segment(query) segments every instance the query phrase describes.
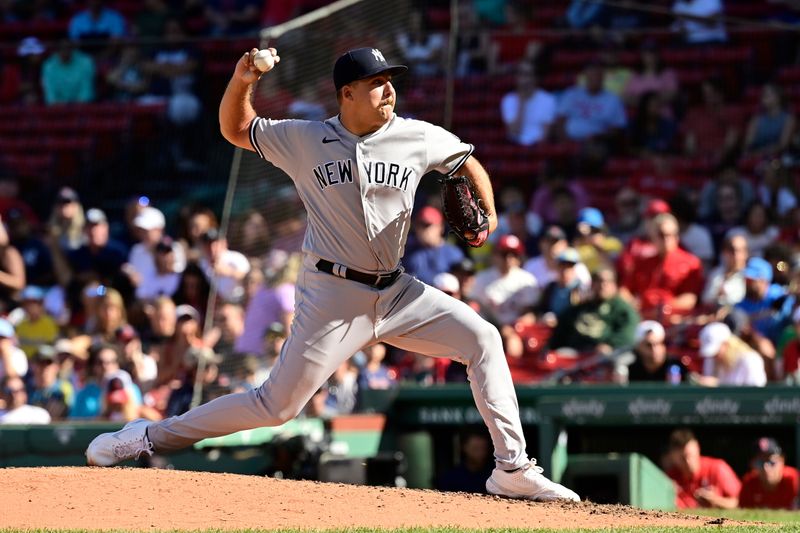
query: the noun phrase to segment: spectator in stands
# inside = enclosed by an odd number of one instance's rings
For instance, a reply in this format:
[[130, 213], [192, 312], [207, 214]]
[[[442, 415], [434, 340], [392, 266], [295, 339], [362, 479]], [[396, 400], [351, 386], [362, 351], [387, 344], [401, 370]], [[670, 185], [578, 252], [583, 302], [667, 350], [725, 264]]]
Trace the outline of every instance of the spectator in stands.
[[241, 304], [231, 301], [223, 301], [218, 304], [216, 310], [214, 324], [209, 340], [214, 352], [225, 358], [233, 355], [236, 351], [234, 347], [236, 342], [242, 335], [245, 327], [244, 318], [245, 310]]
[[207, 0], [205, 15], [210, 24], [209, 32], [212, 37], [227, 36], [255, 36], [259, 28], [262, 2], [258, 0]]
[[639, 100], [635, 119], [630, 128], [630, 143], [640, 156], [648, 156], [669, 154], [674, 152], [678, 127], [677, 123], [665, 107], [660, 93], [653, 91], [642, 94]]
[[52, 256], [49, 248], [37, 234], [28, 218], [20, 210], [12, 209], [8, 212], [6, 221], [8, 234], [12, 245], [18, 250], [25, 264], [25, 280], [28, 285], [49, 286], [54, 283], [54, 273]]
[[188, 411], [191, 405], [197, 378], [197, 373], [201, 371], [200, 361], [204, 360], [202, 368], [203, 375], [200, 379], [203, 394], [201, 401], [206, 402], [213, 398], [209, 396], [214, 393], [214, 387], [219, 374], [218, 366], [222, 358], [214, 352], [212, 348], [202, 345], [189, 347], [184, 354], [181, 372], [180, 376], [173, 382], [165, 412], [165, 416], [176, 416]]
[[668, 105], [673, 102], [678, 93], [679, 82], [674, 70], [664, 65], [658, 51], [656, 43], [652, 41], [646, 41], [641, 48], [639, 68], [627, 82], [623, 97], [628, 104], [638, 106], [640, 98], [647, 93], [656, 92], [660, 97], [663, 104]]
[[92, 57], [78, 50], [75, 44], [63, 40], [58, 46], [56, 52], [43, 62], [41, 80], [45, 103], [49, 105], [71, 103], [84, 103], [93, 101], [95, 97], [94, 79], [95, 75], [95, 63]]
[[598, 209], [590, 207], [579, 210], [576, 236], [573, 243], [580, 255], [581, 263], [587, 267], [591, 274], [604, 267], [611, 267], [615, 262], [617, 257], [622, 250], [622, 243], [615, 237], [609, 235], [602, 212]]
[[29, 425], [49, 424], [51, 420], [49, 413], [44, 409], [37, 406], [29, 405], [27, 393], [24, 382], [20, 377], [14, 376], [3, 376], [0, 380], [0, 399], [3, 406], [0, 410], [0, 425], [20, 424]]
[[[584, 188], [575, 180], [568, 179], [565, 169], [546, 163], [539, 178], [539, 184], [531, 200], [529, 211], [538, 214], [545, 224], [559, 224], [562, 211], [567, 212], [572, 211], [573, 218], [576, 211], [588, 206], [588, 195]], [[575, 228], [567, 226], [561, 226], [566, 231], [572, 233]]]
[[784, 453], [778, 442], [771, 438], [763, 437], [756, 442], [756, 452], [751, 462], [751, 470], [742, 478], [742, 487], [739, 499], [739, 508], [763, 508], [793, 510], [798, 509], [798, 497], [800, 493], [800, 474], [796, 468], [786, 465]]
[[690, 193], [681, 191], [670, 199], [670, 211], [678, 220], [680, 231], [680, 243], [682, 248], [696, 256], [702, 261], [704, 268], [710, 266], [716, 258], [714, 243], [710, 232], [705, 226], [696, 222], [696, 204]]
[[44, 306], [45, 292], [42, 288], [30, 285], [22, 291], [20, 298], [24, 316], [16, 325], [16, 333], [19, 347], [23, 350], [28, 358], [32, 359], [40, 345], [51, 345], [58, 338], [59, 328], [55, 320], [46, 311]]
[[0, 318], [0, 379], [7, 376], [12, 377], [25, 377], [29, 369], [28, 360], [25, 354], [16, 344], [16, 335], [14, 327], [7, 319]]
[[719, 307], [732, 306], [743, 300], [745, 296], [745, 283], [744, 272], [749, 255], [747, 241], [742, 234], [734, 234], [729, 236], [724, 240], [720, 256], [720, 263], [709, 272], [701, 300], [703, 304], [715, 309]]
[[424, 206], [416, 217], [413, 224], [414, 238], [404, 258], [404, 263], [409, 273], [426, 283], [430, 284], [435, 276], [440, 273], [449, 271], [452, 266], [464, 259], [464, 254], [458, 247], [446, 241], [444, 237], [444, 218], [441, 212], [433, 206]]
[[47, 224], [47, 231], [48, 237], [56, 242], [60, 249], [67, 253], [78, 248], [83, 244], [85, 217], [83, 207], [76, 191], [70, 187], [62, 187], [59, 191], [54, 206]]
[[517, 67], [515, 90], [507, 93], [503, 96], [500, 104], [501, 116], [504, 123], [508, 139], [520, 145], [529, 146], [547, 140], [550, 136], [550, 129], [556, 118], [556, 100], [553, 95], [539, 87], [533, 65], [527, 62], [521, 62]]
[[187, 260], [197, 261], [201, 258], [204, 245], [202, 238], [210, 229], [219, 229], [219, 224], [216, 215], [213, 210], [207, 207], [194, 205], [188, 205], [181, 209], [179, 216], [179, 239], [187, 255]]
[[142, 278], [135, 291], [136, 298], [140, 300], [150, 300], [162, 295], [171, 296], [177, 291], [180, 282], [181, 274], [175, 271], [175, 249], [177, 246], [170, 236], [164, 235], [154, 247], [154, 254], [155, 272], [151, 275]]
[[192, 136], [197, 134], [196, 122], [201, 117], [202, 105], [196, 94], [196, 76], [199, 66], [199, 54], [187, 41], [187, 36], [181, 22], [177, 19], [171, 18], [165, 23], [163, 39], [159, 48], [154, 51], [150, 60], [143, 63], [143, 71], [150, 76], [151, 84], [148, 93], [148, 100], [167, 102], [167, 116], [171, 125], [169, 151], [176, 168], [189, 170], [193, 169], [193, 162], [189, 159]]
[[456, 65], [455, 70], [456, 76], [461, 77], [487, 73], [489, 66], [490, 43], [489, 32], [483, 31], [483, 27], [479, 26], [476, 14], [469, 2], [459, 2], [457, 6], [458, 14], [459, 29], [456, 41]]
[[723, 0], [676, 0], [672, 7], [672, 12], [676, 19], [673, 25], [674, 30], [682, 32], [687, 43], [697, 45], [701, 45], [709, 43], [718, 43], [727, 41], [727, 34], [723, 22], [715, 18], [723, 15]]
[[112, 66], [105, 75], [105, 83], [113, 90], [112, 99], [121, 102], [132, 102], [137, 100], [145, 94], [150, 85], [149, 75], [143, 69], [142, 46], [134, 44], [128, 44], [122, 47]]
[[541, 233], [542, 227], [541, 218], [535, 213], [528, 211], [523, 193], [516, 186], [510, 186], [502, 189], [499, 194], [498, 212], [498, 221], [496, 229], [489, 237], [488, 242], [493, 246], [502, 235], [512, 234], [518, 237], [524, 244], [526, 257], [531, 257], [538, 254], [538, 241], [537, 236]]
[[579, 278], [577, 272], [577, 266], [581, 264], [580, 255], [574, 248], [568, 247], [560, 252], [556, 259], [558, 271], [556, 278], [544, 288], [534, 310], [536, 315], [546, 324], [554, 327], [557, 323], [557, 318], [573, 306], [579, 305], [586, 297], [588, 291]]
[[143, 392], [147, 392], [155, 384], [157, 377], [157, 360], [153, 355], [144, 351], [140, 337], [136, 330], [131, 325], [127, 324], [117, 329], [115, 333], [115, 341], [114, 345], [118, 351], [120, 367], [129, 373], [134, 381]]
[[772, 84], [763, 85], [761, 100], [761, 109], [749, 122], [743, 144], [746, 155], [775, 155], [783, 151], [789, 144], [795, 129], [796, 122], [792, 113], [788, 110], [783, 91], [779, 86]]
[[232, 220], [228, 236], [231, 248], [242, 253], [250, 259], [263, 256], [267, 254], [270, 248], [270, 227], [263, 213], [255, 209], [246, 212]]
[[626, 126], [625, 108], [618, 96], [608, 91], [603, 88], [604, 73], [602, 65], [595, 63], [590, 63], [584, 70], [583, 74], [586, 80], [585, 86], [577, 84], [566, 90], [559, 101], [557, 114], [559, 121], [557, 125], [562, 138], [577, 141], [598, 141], [605, 142], [610, 140]]
[[[632, 75], [632, 71], [621, 63], [619, 55], [621, 49], [619, 43], [612, 40], [604, 44], [599, 53], [598, 60], [603, 70], [603, 89], [621, 98]], [[581, 75], [578, 79], [578, 82], [581, 86], [586, 84], [585, 76]]]
[[41, 103], [43, 99], [42, 92], [41, 73], [46, 49], [43, 43], [36, 37], [31, 36], [22, 39], [17, 49], [18, 63], [19, 70], [18, 75], [18, 92], [15, 96], [15, 100], [25, 105], [36, 105]]
[[357, 397], [357, 390], [358, 370], [354, 363], [352, 357], [342, 363], [334, 372], [327, 382], [325, 401], [323, 410], [320, 414], [324, 418], [352, 413], [355, 408]]
[[677, 429], [670, 434], [668, 441], [668, 449], [666, 457], [666, 473], [675, 482], [676, 494], [676, 506], [681, 509], [704, 507], [731, 509], [737, 507], [741, 483], [732, 469], [724, 460], [701, 455], [700, 444], [690, 429]]
[[173, 297], [174, 302], [179, 305], [183, 304], [188, 305], [197, 310], [202, 318], [205, 314], [210, 292], [210, 283], [203, 270], [198, 264], [193, 262], [187, 265], [182, 274], [178, 289]]
[[559, 138], [582, 142], [582, 154], [593, 164], [604, 160], [608, 152], [620, 137], [627, 124], [625, 109], [620, 98], [616, 95], [604, 89], [604, 69], [599, 63], [590, 63], [584, 71], [585, 87], [577, 84], [564, 92], [558, 103], [556, 131]]
[[506, 347], [506, 353], [513, 357], [521, 357], [523, 348], [521, 340], [513, 327], [518, 318], [529, 311], [539, 298], [540, 290], [534, 277], [521, 268], [524, 249], [522, 242], [515, 235], [505, 235], [498, 242], [492, 252], [492, 267], [477, 273], [471, 292], [465, 294], [479, 303], [483, 315], [499, 327]]
[[366, 356], [366, 362], [364, 366], [361, 370], [358, 377], [358, 386], [359, 390], [376, 389], [384, 390], [396, 386], [396, 372], [387, 367], [383, 362], [386, 355], [386, 346], [382, 343], [377, 343], [368, 347], [363, 350]]
[[70, 20], [68, 31], [69, 38], [74, 41], [82, 40], [93, 41], [112, 39], [118, 39], [126, 35], [126, 22], [124, 17], [116, 10], [108, 6], [106, 0], [87, 0], [85, 9], [76, 13]]
[[657, 317], [675, 312], [682, 314], [690, 312], [694, 309], [703, 286], [703, 271], [701, 262], [697, 257], [681, 249], [679, 245], [679, 226], [676, 218], [670, 214], [660, 214], [649, 225], [650, 239], [655, 246], [655, 255], [633, 257], [629, 270], [626, 270], [622, 279], [622, 294], [646, 317]]
[[413, 75], [422, 77], [442, 74], [446, 40], [442, 34], [427, 28], [424, 10], [413, 8], [409, 14], [408, 25], [396, 36], [396, 43], [402, 56], [410, 67], [410, 71]]
[[787, 383], [800, 384], [800, 307], [793, 312], [792, 319], [792, 329], [795, 336], [783, 345], [781, 354], [782, 366], [780, 370], [780, 375]]
[[[732, 176], [721, 179], [716, 183], [711, 182], [706, 184], [701, 194], [699, 213], [708, 212], [709, 216], [703, 218], [705, 226], [709, 229], [715, 244], [715, 249], [718, 249], [721, 242], [731, 229], [742, 224], [744, 220], [745, 209], [749, 203], [745, 203], [743, 189], [735, 182]], [[710, 210], [704, 203], [711, 201]], [[713, 192], [713, 196], [709, 196], [708, 192]]]
[[689, 371], [679, 358], [670, 356], [667, 353], [665, 329], [660, 323], [652, 320], [645, 320], [636, 326], [633, 341], [633, 352], [636, 358], [628, 367], [628, 382], [655, 382], [676, 384], [687, 380]]
[[112, 343], [116, 335], [117, 329], [127, 324], [127, 313], [124, 301], [119, 291], [109, 287], [99, 286], [96, 295], [95, 317], [91, 317], [87, 323], [87, 333], [92, 335], [94, 342], [107, 342]]
[[766, 158], [756, 169], [760, 179], [760, 183], [757, 188], [757, 199], [767, 207], [774, 220], [781, 221], [798, 205], [797, 198], [793, 190], [793, 176], [787, 166], [778, 158]]
[[736, 305], [736, 309], [741, 309], [750, 317], [754, 329], [769, 339], [773, 344], [777, 342], [781, 332], [790, 323], [796, 297], [787, 293], [786, 288], [773, 282], [773, 266], [763, 258], [750, 257], [743, 272], [745, 279], [745, 298]]
[[707, 386], [729, 385], [740, 386], [764, 386], [767, 382], [767, 378], [763, 358], [740, 338], [734, 335], [726, 324], [719, 322], [714, 322], [705, 326], [700, 332], [699, 339], [700, 343], [699, 354], [706, 360], [704, 364], [704, 375], [695, 378], [699, 384]]
[[[552, 225], [539, 235], [539, 255], [528, 260], [524, 264], [523, 268], [533, 275], [539, 287], [545, 287], [558, 277], [558, 264], [557, 257], [568, 245], [566, 233], [558, 226]], [[578, 277], [587, 288], [591, 282], [591, 275], [585, 265], [579, 263], [576, 267]]]
[[128, 255], [125, 246], [120, 242], [110, 237], [108, 220], [104, 212], [96, 208], [92, 208], [86, 211], [86, 222], [84, 228], [84, 243], [79, 248], [68, 253], [67, 258], [72, 273], [79, 281], [84, 282], [95, 277], [106, 285], [111, 285], [114, 279], [119, 276]]
[[[101, 411], [101, 397], [102, 393], [100, 386], [106, 364], [112, 365], [111, 356], [106, 356], [107, 364], [99, 358], [100, 345], [95, 345], [88, 348], [88, 355], [85, 367], [82, 369], [80, 379], [82, 385], [77, 391], [69, 416], [70, 420], [89, 420], [98, 417]], [[117, 358], [112, 359], [115, 366]]]
[[245, 313], [243, 334], [238, 338], [235, 344], [235, 351], [242, 353], [252, 353], [259, 354], [263, 353], [263, 339], [271, 325], [276, 323], [281, 325], [285, 331], [289, 330], [294, 313], [295, 297], [295, 284], [301, 259], [301, 254], [290, 255], [278, 250], [273, 250], [268, 257], [265, 270], [269, 271], [265, 278], [266, 284], [260, 289], [249, 303]]
[[642, 198], [636, 190], [628, 186], [623, 186], [617, 193], [614, 200], [616, 212], [616, 216], [613, 223], [610, 226], [610, 234], [618, 239], [625, 245], [638, 233], [642, 224]]
[[652, 233], [652, 227], [655, 219], [658, 215], [666, 213], [671, 213], [670, 205], [665, 201], [659, 198], [654, 198], [647, 202], [642, 215], [641, 223], [636, 232], [626, 245], [618, 260], [617, 269], [620, 279], [623, 279], [633, 272], [633, 266], [637, 258], [651, 257], [657, 254], [657, 249], [650, 237]]
[[762, 257], [765, 250], [777, 240], [779, 236], [779, 229], [773, 224], [768, 211], [765, 205], [759, 202], [754, 202], [747, 210], [744, 219], [744, 225], [735, 227], [729, 230], [729, 234], [738, 234], [743, 236], [747, 240], [750, 253], [751, 256]]
[[744, 126], [746, 118], [742, 112], [736, 108], [726, 104], [723, 88], [717, 80], [707, 79], [701, 83], [702, 97], [702, 105], [689, 108], [681, 123], [681, 131], [683, 138], [684, 153], [689, 156], [709, 156], [714, 165], [728, 161], [734, 154], [743, 136]]
[[243, 281], [250, 269], [250, 263], [242, 253], [228, 249], [227, 240], [220, 235], [218, 229], [211, 229], [205, 233], [201, 239], [203, 243], [202, 255], [198, 263], [207, 278], [216, 288], [218, 296], [224, 300], [233, 300], [242, 299], [244, 292]]
[[633, 340], [635, 328], [639, 321], [638, 314], [619, 294], [615, 270], [603, 266], [592, 275], [592, 288], [591, 293], [586, 300], [576, 305], [568, 307], [558, 318], [557, 323], [549, 342], [550, 348], [571, 348], [579, 352], [599, 351], [605, 353], [630, 345]]
[[463, 430], [459, 436], [460, 448], [460, 459], [459, 463], [439, 476], [436, 485], [437, 490], [452, 492], [486, 493], [485, 481], [487, 474], [491, 474], [493, 463], [491, 448], [491, 442], [486, 432], [474, 430]]
[[144, 311], [147, 318], [147, 321], [144, 327], [140, 329], [143, 348], [146, 352], [150, 353], [159, 360], [164, 346], [174, 333], [176, 324], [176, 306], [173, 300], [166, 296], [159, 296], [152, 302], [144, 304]]
[[[200, 313], [194, 308], [186, 304], [175, 307], [176, 320], [174, 332], [170, 339], [165, 344], [158, 361], [157, 386], [161, 391], [151, 391], [164, 400], [168, 399], [169, 393], [184, 380], [187, 370], [187, 353], [190, 348], [200, 349], [204, 347], [201, 328], [202, 323]], [[156, 407], [160, 410], [166, 409], [166, 402], [162, 405]]]
[[65, 379], [60, 375], [61, 365], [58, 359], [58, 355], [51, 345], [44, 344], [39, 346], [33, 359], [33, 369], [32, 388], [29, 400], [30, 404], [39, 406], [47, 410], [53, 420], [62, 420], [66, 418], [74, 400], [74, 390], [69, 380]]
[[[148, 205], [134, 218], [133, 223], [140, 241], [131, 248], [128, 259], [128, 263], [124, 268], [125, 273], [129, 276], [133, 284], [137, 286], [144, 282], [145, 278], [152, 278], [156, 275], [155, 254], [155, 248], [164, 236], [165, 218], [161, 211]], [[181, 272], [185, 263], [185, 253], [182, 246], [178, 243], [173, 242], [175, 258], [174, 268], [175, 272]]]

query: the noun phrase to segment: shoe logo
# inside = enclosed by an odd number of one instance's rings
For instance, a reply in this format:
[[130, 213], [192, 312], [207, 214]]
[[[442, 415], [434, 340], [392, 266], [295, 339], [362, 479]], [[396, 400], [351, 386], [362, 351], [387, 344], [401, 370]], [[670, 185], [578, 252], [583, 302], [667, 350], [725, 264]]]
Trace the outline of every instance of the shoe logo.
[[326, 137], [324, 137], [322, 141], [323, 144], [327, 144], [333, 142], [340, 142], [340, 139], [337, 138], [329, 139]]

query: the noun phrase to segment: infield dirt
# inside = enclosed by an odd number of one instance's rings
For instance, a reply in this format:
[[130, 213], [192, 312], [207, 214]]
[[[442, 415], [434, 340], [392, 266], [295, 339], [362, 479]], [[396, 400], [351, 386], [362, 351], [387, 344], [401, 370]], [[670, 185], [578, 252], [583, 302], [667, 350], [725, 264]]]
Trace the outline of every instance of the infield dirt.
[[53, 467], [0, 469], [0, 528], [31, 528], [121, 530], [265, 529], [294, 528], [315, 529], [357, 527], [383, 528], [451, 526], [470, 528], [601, 528], [629, 526], [718, 526], [717, 520], [653, 511], [646, 511], [618, 505], [601, 505], [590, 503], [533, 503], [479, 495], [274, 479], [252, 476], [134, 468]]

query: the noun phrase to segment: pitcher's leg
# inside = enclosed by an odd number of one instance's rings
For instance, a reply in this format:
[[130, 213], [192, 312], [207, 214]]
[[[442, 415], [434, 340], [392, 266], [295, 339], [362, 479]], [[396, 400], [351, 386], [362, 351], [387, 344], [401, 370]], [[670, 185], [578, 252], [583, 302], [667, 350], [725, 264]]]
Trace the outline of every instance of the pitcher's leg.
[[511, 469], [525, 464], [528, 460], [515, 389], [505, 357], [500, 336], [496, 328], [484, 320], [467, 305], [412, 278], [406, 284], [401, 293], [397, 295], [401, 303], [392, 307], [398, 311], [389, 315], [377, 328], [379, 339], [401, 348], [430, 356], [447, 357], [465, 362], [472, 392], [477, 408], [488, 428], [494, 445], [496, 462], [500, 468]]
[[205, 438], [224, 435], [247, 429], [279, 425], [295, 417], [339, 365], [373, 339], [375, 292], [356, 283], [313, 270], [306, 266], [300, 273], [302, 283], [299, 287], [295, 315], [289, 337], [283, 347], [279, 359], [267, 380], [256, 390], [224, 396], [191, 410], [183, 415], [152, 424], [148, 428], [148, 436], [158, 452], [180, 449]]

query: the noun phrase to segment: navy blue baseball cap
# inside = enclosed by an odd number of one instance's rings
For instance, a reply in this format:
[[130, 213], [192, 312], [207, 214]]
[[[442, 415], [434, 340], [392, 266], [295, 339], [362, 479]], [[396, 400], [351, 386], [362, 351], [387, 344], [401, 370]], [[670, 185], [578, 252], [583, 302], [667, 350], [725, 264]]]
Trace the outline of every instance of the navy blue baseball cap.
[[333, 70], [334, 83], [337, 91], [343, 86], [358, 80], [370, 77], [380, 73], [387, 72], [393, 76], [405, 73], [408, 69], [405, 65], [389, 65], [381, 52], [375, 48], [365, 47], [348, 51], [337, 59]]

